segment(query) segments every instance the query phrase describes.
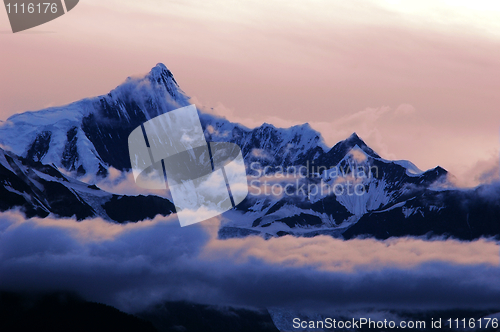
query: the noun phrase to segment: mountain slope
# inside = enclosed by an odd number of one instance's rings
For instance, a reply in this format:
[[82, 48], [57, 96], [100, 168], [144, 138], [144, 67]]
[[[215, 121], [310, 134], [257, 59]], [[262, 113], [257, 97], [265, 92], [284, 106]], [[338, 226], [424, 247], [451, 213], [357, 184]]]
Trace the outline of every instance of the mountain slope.
[[[286, 195], [278, 196], [267, 193], [256, 195], [249, 195], [245, 201], [236, 208], [241, 213], [225, 220], [219, 234], [221, 238], [250, 235], [248, 231], [242, 231], [241, 228], [251, 230], [251, 234], [269, 236], [280, 236], [290, 234], [302, 236], [312, 236], [324, 234], [340, 237], [361, 219], [373, 211], [380, 211], [399, 203], [434, 192], [433, 186], [437, 186], [446, 181], [447, 173], [444, 169], [437, 167], [426, 172], [416, 173], [410, 163], [392, 162], [381, 158], [362, 141], [356, 134], [341, 142], [330, 150], [314, 159], [314, 172], [308, 169], [305, 176], [296, 176], [292, 182], [287, 178], [270, 180], [273, 186], [290, 187]], [[264, 175], [258, 178], [250, 175], [250, 187], [260, 187], [268, 181]], [[270, 175], [277, 176], [272, 170], [280, 170], [280, 167], [268, 167]], [[360, 190], [360, 194], [355, 194], [353, 189], [356, 184]], [[360, 235], [365, 233], [352, 233], [351, 236]], [[351, 192], [346, 184], [350, 184]], [[319, 167], [326, 164], [327, 168]]]
[[14, 208], [18, 208], [25, 213], [27, 217], [46, 217], [50, 214], [60, 217], [75, 217], [79, 220], [91, 217], [101, 217], [107, 220], [119, 222], [132, 221], [139, 221], [147, 218], [152, 219], [158, 214], [167, 215], [175, 211], [173, 204], [166, 199], [155, 196], [133, 196], [115, 195], [104, 191], [93, 185], [89, 185], [74, 179], [62, 173], [54, 165], [47, 165], [20, 157], [0, 149], [0, 211], [6, 211]]
[[142, 78], [129, 78], [121, 85], [106, 95], [79, 101], [66, 106], [55, 107], [35, 112], [28, 112], [11, 116], [0, 128], [0, 144], [17, 155], [46, 164], [52, 164], [81, 176], [86, 174], [103, 176], [107, 174], [108, 167], [112, 166], [120, 170], [130, 169], [128, 154], [127, 138], [130, 132], [145, 121], [170, 110], [188, 105], [188, 99], [178, 86], [171, 72], [163, 64], [158, 64], [149, 74]]
[[[447, 171], [439, 167], [424, 172], [408, 161], [392, 161], [384, 159], [374, 151], [355, 133], [329, 149], [320, 135], [307, 124], [286, 128], [278, 128], [267, 124], [251, 129], [225, 119], [200, 111], [200, 119], [207, 141], [230, 142], [240, 145], [247, 169], [250, 193], [235, 209], [224, 214], [219, 236], [223, 238], [256, 235], [268, 237], [289, 235], [312, 236], [323, 234], [339, 237], [374, 236], [378, 238], [424, 234], [449, 235], [468, 240], [484, 236], [497, 236], [500, 232], [497, 224], [500, 219], [499, 194], [494, 188], [463, 190], [449, 188]], [[162, 64], [158, 64], [143, 78], [130, 78], [106, 95], [82, 100], [69, 105], [15, 115], [0, 125], [0, 144], [11, 152], [3, 153], [0, 167], [2, 184], [0, 189], [7, 199], [0, 206], [3, 210], [21, 206], [29, 215], [46, 216], [49, 212], [61, 216], [76, 215], [79, 219], [97, 215], [116, 221], [139, 220], [173, 212], [173, 203], [155, 196], [141, 197], [125, 197], [104, 192], [89, 185], [107, 176], [112, 168], [122, 172], [129, 172], [128, 136], [132, 130], [151, 118], [189, 104], [189, 98], [180, 88], [170, 71]], [[489, 190], [495, 199], [489, 199], [481, 193]]]

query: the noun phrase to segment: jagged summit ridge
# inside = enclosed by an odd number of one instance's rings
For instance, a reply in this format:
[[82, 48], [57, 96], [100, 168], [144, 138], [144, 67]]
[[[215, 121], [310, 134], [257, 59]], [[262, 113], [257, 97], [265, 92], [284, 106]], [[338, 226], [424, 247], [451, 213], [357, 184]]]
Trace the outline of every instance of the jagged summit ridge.
[[354, 132], [354, 133], [349, 136], [348, 138], [343, 141], [342, 141], [335, 145], [332, 149], [333, 151], [340, 150], [348, 150], [353, 148], [357, 146], [366, 153], [371, 156], [375, 158], [380, 158], [380, 156], [374, 151]]
[[[105, 95], [86, 99], [64, 106], [45, 109], [37, 112], [28, 112], [10, 117], [6, 123], [0, 124], [0, 144], [20, 156], [47, 164], [52, 164], [71, 172], [76, 172], [79, 177], [85, 176], [89, 182], [93, 182], [96, 176], [106, 176], [109, 166], [125, 172], [130, 169], [127, 138], [131, 131], [143, 123], [161, 114], [190, 104], [188, 96], [182, 91], [170, 70], [163, 63], [158, 63], [149, 73], [141, 77], [130, 77], [123, 83]], [[277, 128], [273, 125], [265, 123], [259, 127], [251, 129], [207, 113], [200, 112], [200, 118], [208, 141], [226, 141], [236, 143], [241, 147], [246, 162], [259, 162], [263, 165], [303, 165], [313, 160], [320, 164], [329, 166], [338, 164], [353, 147], [357, 146], [365, 153], [374, 158], [380, 158], [356, 133], [330, 148], [325, 143], [320, 133], [316, 131], [307, 123], [287, 128]]]
[[174, 109], [189, 105], [189, 98], [179, 87], [172, 74], [164, 64], [158, 64], [145, 76], [137, 78], [130, 78], [106, 95], [81, 100], [64, 106], [48, 108], [35, 112], [27, 112], [11, 116], [6, 122], [0, 125], [0, 144], [17, 155], [47, 164], [53, 164], [68, 171], [77, 171], [79, 176], [90, 175], [106, 175], [108, 167], [112, 166], [119, 169], [126, 169], [130, 167], [127, 160], [128, 152], [126, 140], [130, 131], [147, 120]]
[[150, 79], [155, 80], [159, 83], [161, 83], [157, 80], [166, 79], [164, 80], [171, 79], [178, 85], [171, 71], [162, 63], [158, 63], [155, 67], [153, 67], [147, 76], [151, 77], [150, 78]]
[[153, 67], [147, 76], [151, 82], [159, 84], [164, 86], [168, 92], [174, 99], [178, 97], [179, 93], [179, 85], [175, 79], [171, 71], [162, 63], [158, 63], [155, 67]]

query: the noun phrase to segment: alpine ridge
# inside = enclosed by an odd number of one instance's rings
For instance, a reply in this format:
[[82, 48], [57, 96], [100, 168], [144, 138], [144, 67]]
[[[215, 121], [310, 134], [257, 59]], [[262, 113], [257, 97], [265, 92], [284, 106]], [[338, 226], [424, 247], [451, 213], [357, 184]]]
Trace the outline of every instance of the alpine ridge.
[[[383, 239], [395, 236], [455, 237], [466, 240], [500, 236], [498, 200], [490, 198], [500, 193], [497, 185], [487, 185], [471, 189], [455, 189], [447, 182], [448, 172], [440, 167], [423, 171], [408, 161], [393, 161], [384, 159], [372, 149], [355, 133], [332, 147], [327, 146], [319, 133], [306, 124], [281, 129], [267, 123], [252, 129], [226, 119], [199, 110], [200, 119], [207, 141], [236, 143], [241, 147], [247, 170], [250, 195], [234, 209], [224, 214], [219, 233], [219, 238], [225, 238], [257, 235], [266, 238], [289, 235], [306, 237], [326, 235], [347, 239], [364, 235]], [[130, 77], [106, 95], [81, 100], [68, 105], [14, 115], [0, 124], [0, 144], [3, 149], [0, 155], [0, 167], [2, 199], [1, 210], [20, 208], [29, 216], [75, 216], [80, 219], [99, 215], [111, 222], [136, 221], [174, 212], [172, 202], [157, 196], [125, 196], [103, 191], [94, 185], [109, 176], [111, 170], [125, 173], [130, 171], [127, 139], [130, 132], [143, 123], [161, 114], [190, 104], [190, 99], [182, 90], [170, 70], [160, 62], [144, 77]], [[306, 170], [307, 176], [300, 174], [279, 178], [280, 172], [292, 168]], [[274, 185], [289, 190], [276, 194], [268, 192]], [[349, 186], [363, 192], [359, 195], [348, 194]], [[149, 208], [122, 210], [124, 206], [139, 206]], [[347, 190], [342, 193], [331, 191], [341, 185]]]

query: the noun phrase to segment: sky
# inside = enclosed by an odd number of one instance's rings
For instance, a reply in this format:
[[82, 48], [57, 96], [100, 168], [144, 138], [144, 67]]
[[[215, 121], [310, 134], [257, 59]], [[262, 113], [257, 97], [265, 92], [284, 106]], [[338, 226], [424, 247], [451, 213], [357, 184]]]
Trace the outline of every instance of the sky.
[[251, 127], [267, 122], [282, 127], [307, 122], [322, 133], [329, 146], [355, 132], [386, 159], [409, 159], [423, 170], [440, 165], [456, 176], [459, 184], [471, 186], [498, 177], [500, 121], [500, 74], [500, 5], [492, 1], [398, 1], [394, 0], [338, 1], [327, 0], [217, 1], [178, 0], [174, 1], [87, 0], [80, 2], [77, 8], [59, 19], [36, 28], [15, 34], [11, 33], [6, 13], [0, 10], [0, 120], [15, 113], [68, 103], [82, 98], [105, 94], [131, 76], [145, 74], [157, 63], [162, 62], [173, 72], [181, 87], [196, 104], [214, 108], [216, 112]]

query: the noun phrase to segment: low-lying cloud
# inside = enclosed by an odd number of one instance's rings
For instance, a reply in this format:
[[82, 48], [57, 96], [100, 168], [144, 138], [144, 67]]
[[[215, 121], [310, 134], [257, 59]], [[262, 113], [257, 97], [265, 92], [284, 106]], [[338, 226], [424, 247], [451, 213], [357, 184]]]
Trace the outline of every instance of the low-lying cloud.
[[379, 241], [369, 239], [345, 241], [323, 236], [307, 239], [288, 237], [266, 240], [255, 237], [227, 240], [215, 239], [220, 220], [215, 219], [199, 224], [181, 228], [175, 216], [121, 225], [95, 219], [78, 222], [72, 219], [41, 218], [25, 219], [20, 212], [8, 212], [0, 214], [0, 290], [44, 291], [65, 290], [76, 291], [88, 299], [106, 303], [130, 312], [141, 310], [154, 303], [166, 300], [183, 300], [212, 304], [258, 307], [279, 307], [300, 310], [315, 310], [326, 313], [337, 308], [466, 308], [500, 307], [499, 255], [497, 243], [482, 239], [473, 242], [445, 241], [426, 241], [410, 238]]

